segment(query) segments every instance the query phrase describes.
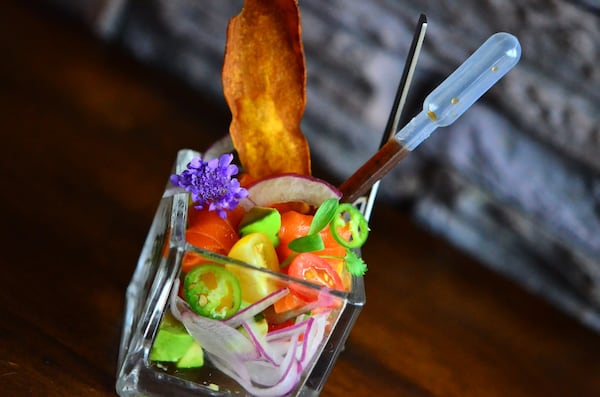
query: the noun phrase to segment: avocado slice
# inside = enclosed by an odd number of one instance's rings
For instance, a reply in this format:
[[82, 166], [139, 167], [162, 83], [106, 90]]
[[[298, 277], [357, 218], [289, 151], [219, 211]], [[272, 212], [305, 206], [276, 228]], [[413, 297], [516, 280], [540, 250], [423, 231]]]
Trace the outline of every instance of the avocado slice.
[[242, 219], [238, 231], [241, 236], [245, 236], [252, 233], [261, 232], [268, 236], [275, 248], [279, 245], [279, 240], [278, 233], [281, 226], [281, 215], [276, 209], [272, 208], [256, 206], [246, 213]]
[[194, 340], [192, 344], [188, 349], [184, 355], [176, 362], [176, 367], [181, 368], [195, 368], [202, 367], [204, 363], [204, 356], [203, 351], [201, 345]]
[[160, 362], [175, 362], [177, 367], [184, 368], [188, 368], [199, 367], [203, 365], [203, 354], [201, 346], [195, 340], [187, 331], [184, 326], [169, 313], [166, 313], [162, 319], [150, 353], [150, 360]]

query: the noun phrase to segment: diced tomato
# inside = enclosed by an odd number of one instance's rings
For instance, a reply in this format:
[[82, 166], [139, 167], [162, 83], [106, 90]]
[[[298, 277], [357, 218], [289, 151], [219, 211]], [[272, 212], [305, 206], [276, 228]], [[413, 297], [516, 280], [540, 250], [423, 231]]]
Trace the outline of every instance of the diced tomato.
[[[194, 209], [190, 209], [188, 216], [188, 231], [192, 231], [207, 234], [225, 245], [234, 244], [238, 237], [236, 229], [228, 218], [222, 219], [216, 211], [209, 211], [206, 209], [200, 210]], [[227, 214], [230, 215], [231, 211]]]
[[[188, 228], [186, 232], [186, 240], [192, 245], [221, 254], [226, 255], [239, 238], [235, 228], [231, 225], [230, 215], [238, 216], [232, 212], [228, 212], [228, 218], [223, 219], [214, 211], [190, 209], [188, 216]], [[187, 272], [197, 265], [209, 262], [210, 261], [196, 253], [188, 252], [183, 259], [182, 264], [182, 272]]]
[[[284, 329], [289, 327], [293, 327], [296, 323], [294, 319], [290, 319], [282, 323], [274, 324], [268, 324], [268, 332], [271, 332], [279, 330], [284, 330]], [[298, 341], [301, 342], [304, 340], [304, 332], [303, 332], [298, 335]]]
[[[313, 219], [313, 215], [307, 215], [294, 211], [289, 211], [281, 214], [281, 226], [279, 234], [280, 242], [277, 251], [280, 263], [283, 263], [293, 252], [287, 245], [295, 239], [306, 235], [308, 232]], [[346, 253], [346, 248], [340, 245], [331, 234], [329, 226], [320, 232], [320, 234], [323, 240], [325, 249], [318, 251], [314, 251], [313, 254], [320, 256], [332, 266], [341, 276], [343, 271], [343, 259]]]
[[308, 303], [293, 293], [289, 293], [282, 298], [276, 301], [273, 306], [276, 313], [279, 314], [298, 309], [307, 304]]
[[[224, 255], [228, 253], [228, 248], [220, 242], [209, 236], [209, 235], [188, 230], [186, 233], [186, 241], [195, 246]], [[189, 272], [193, 267], [203, 264], [211, 262], [211, 260], [204, 257], [200, 254], [194, 252], [188, 251], [183, 258], [182, 263], [182, 271], [185, 273]]]
[[226, 219], [234, 231], [238, 231], [239, 225], [246, 212], [242, 206], [237, 206], [235, 209], [227, 211], [227, 217]]
[[277, 330], [286, 328], [295, 324], [295, 320], [291, 319], [279, 324], [276, 324], [268, 323], [268, 332], [276, 331]]
[[299, 237], [305, 236], [308, 233], [313, 217], [312, 215], [307, 215], [294, 211], [289, 211], [281, 214], [281, 225], [279, 233], [280, 245], [276, 248], [280, 263], [282, 263], [294, 252], [288, 248], [288, 244], [293, 240]]

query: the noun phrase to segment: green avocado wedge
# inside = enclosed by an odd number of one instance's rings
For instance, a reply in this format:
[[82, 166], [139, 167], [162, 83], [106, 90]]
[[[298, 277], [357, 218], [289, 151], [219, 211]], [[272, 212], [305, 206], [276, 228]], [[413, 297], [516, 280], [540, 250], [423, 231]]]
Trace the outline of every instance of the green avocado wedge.
[[192, 368], [201, 367], [204, 362], [204, 355], [201, 347], [187, 331], [184, 326], [169, 313], [166, 313], [161, 322], [150, 353], [149, 360], [159, 362], [173, 362], [179, 368]]
[[204, 366], [204, 356], [201, 345], [194, 340], [192, 344], [188, 349], [184, 355], [176, 362], [176, 367], [181, 368], [198, 368]]
[[279, 245], [279, 240], [278, 233], [281, 226], [281, 215], [276, 209], [272, 208], [256, 206], [246, 213], [240, 222], [239, 233], [242, 237], [252, 233], [260, 232], [268, 236], [275, 248]]

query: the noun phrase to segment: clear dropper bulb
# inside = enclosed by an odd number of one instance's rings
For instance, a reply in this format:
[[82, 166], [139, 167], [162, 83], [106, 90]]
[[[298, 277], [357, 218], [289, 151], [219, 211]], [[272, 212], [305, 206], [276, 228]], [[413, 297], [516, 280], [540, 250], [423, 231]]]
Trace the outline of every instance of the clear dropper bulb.
[[343, 202], [354, 202], [422, 142], [429, 137], [436, 128], [450, 125], [468, 109], [487, 91], [499, 80], [518, 63], [521, 55], [521, 47], [515, 36], [502, 32], [493, 35], [425, 99], [423, 110], [398, 132], [374, 155], [341, 185], [342, 198]]
[[516, 37], [508, 33], [502, 32], [493, 35], [485, 42], [458, 68], [431, 93], [425, 99], [422, 111], [394, 136], [397, 142], [402, 144], [411, 151], [431, 135], [436, 128], [450, 125], [468, 109], [499, 80], [518, 63], [521, 55], [521, 47]]

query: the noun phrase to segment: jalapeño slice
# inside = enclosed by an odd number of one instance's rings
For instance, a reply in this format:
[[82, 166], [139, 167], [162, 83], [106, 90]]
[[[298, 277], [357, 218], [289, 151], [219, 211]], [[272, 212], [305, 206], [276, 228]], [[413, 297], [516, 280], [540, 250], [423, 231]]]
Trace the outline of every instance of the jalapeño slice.
[[357, 208], [350, 204], [345, 203], [338, 206], [337, 210], [332, 222], [330, 224], [330, 229], [335, 240], [344, 247], [352, 249], [361, 247], [367, 239], [369, 230], [367, 221]]
[[204, 264], [195, 267], [187, 273], [184, 282], [184, 295], [192, 310], [198, 314], [209, 318], [222, 320], [231, 316], [239, 310], [241, 303], [241, 289], [240, 284], [236, 276], [231, 272], [219, 265], [215, 264]]

